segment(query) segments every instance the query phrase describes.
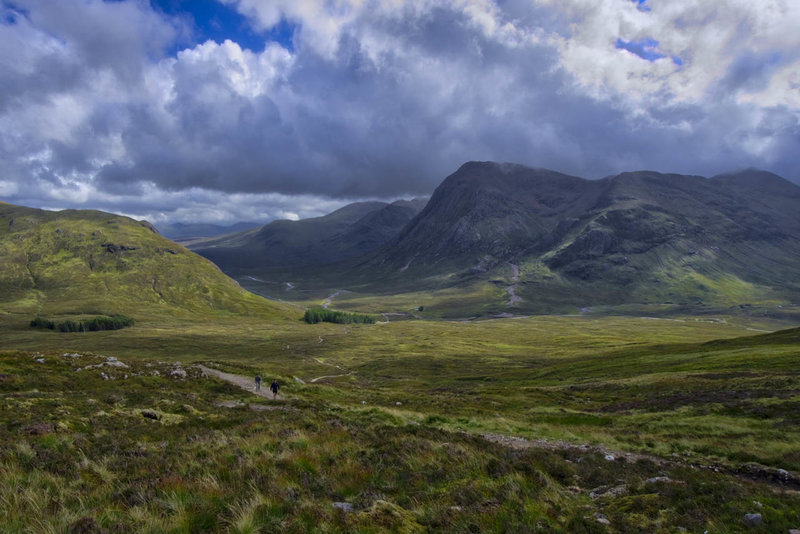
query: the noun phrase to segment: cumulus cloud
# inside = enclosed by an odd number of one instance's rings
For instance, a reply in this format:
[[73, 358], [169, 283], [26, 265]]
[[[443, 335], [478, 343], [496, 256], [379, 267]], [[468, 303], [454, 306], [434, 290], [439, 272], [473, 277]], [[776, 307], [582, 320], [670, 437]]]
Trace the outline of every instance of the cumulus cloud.
[[200, 42], [172, 54], [175, 43], [186, 41], [186, 20], [164, 16], [144, 0], [55, 2], [22, 0], [3, 5], [0, 35], [0, 197], [37, 206], [99, 207], [158, 220], [267, 220], [274, 217], [319, 215], [351, 199], [409, 196], [428, 193], [449, 173], [470, 158], [513, 161], [593, 178], [640, 168], [708, 175], [747, 166], [765, 167], [797, 181], [800, 139], [800, 4], [788, 0], [697, 2], [693, 0], [444, 0], [222, 0], [249, 20], [256, 31], [269, 31], [280, 25], [293, 27], [292, 47], [269, 41], [259, 53], [243, 48], [234, 40]]

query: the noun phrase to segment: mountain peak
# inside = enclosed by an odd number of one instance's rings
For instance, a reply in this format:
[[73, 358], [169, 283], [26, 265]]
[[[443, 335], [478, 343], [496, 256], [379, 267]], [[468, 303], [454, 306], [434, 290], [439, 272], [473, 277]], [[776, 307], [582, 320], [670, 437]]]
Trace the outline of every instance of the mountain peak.
[[768, 171], [753, 168], [749, 168], [738, 172], [720, 174], [711, 178], [712, 181], [724, 184], [730, 187], [734, 187], [745, 190], [750, 190], [778, 194], [788, 194], [794, 197], [800, 197], [800, 186], [775, 174]]

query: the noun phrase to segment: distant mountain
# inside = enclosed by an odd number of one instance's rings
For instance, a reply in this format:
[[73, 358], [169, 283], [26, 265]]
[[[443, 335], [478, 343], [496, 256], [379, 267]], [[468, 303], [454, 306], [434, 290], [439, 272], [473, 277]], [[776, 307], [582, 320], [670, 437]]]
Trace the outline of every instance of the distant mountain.
[[226, 272], [235, 273], [254, 271], [262, 272], [269, 269], [328, 264], [362, 256], [378, 248], [395, 236], [424, 206], [426, 200], [416, 199], [411, 201], [403, 200], [392, 203], [376, 202], [360, 202], [347, 205], [325, 216], [296, 221], [278, 220], [258, 228], [218, 238], [192, 242], [188, 245], [193, 250], [220, 265]]
[[233, 233], [245, 231], [260, 226], [260, 224], [255, 222], [241, 222], [235, 224], [226, 226], [213, 224], [191, 223], [177, 223], [158, 225], [156, 226], [159, 232], [169, 239], [177, 241], [201, 238], [210, 238]]
[[36, 314], [57, 315], [130, 313], [137, 319], [159, 313], [198, 314], [222, 311], [284, 317], [283, 305], [272, 303], [245, 291], [210, 262], [160, 235], [150, 223], [101, 212], [86, 210], [47, 211], [0, 203], [0, 311], [32, 317]]
[[427, 205], [387, 246], [380, 256], [381, 261], [407, 267], [411, 265], [462, 262], [489, 255], [499, 259], [548, 250], [566, 230], [572, 220], [583, 215], [595, 205], [603, 189], [602, 184], [550, 171], [529, 169], [520, 165], [468, 163], [446, 179], [435, 191]]
[[542, 169], [488, 162], [469, 162], [438, 186], [426, 207], [387, 245], [361, 262], [360, 270], [380, 272], [380, 279], [408, 279], [423, 288], [427, 280], [436, 285], [457, 285], [476, 277], [510, 279], [512, 272], [519, 272], [515, 291], [530, 309], [556, 309], [567, 306], [615, 305], [633, 303], [696, 305], [700, 304], [729, 305], [760, 300], [797, 299], [800, 294], [800, 187], [771, 173], [752, 170], [708, 178], [642, 171], [591, 181]]
[[468, 162], [442, 182], [421, 211], [416, 205], [370, 203], [351, 205], [329, 215], [304, 221], [277, 221], [258, 229], [210, 241], [196, 250], [233, 275], [258, 277], [279, 269], [297, 286], [311, 289], [340, 288], [371, 295], [441, 291], [441, 306], [449, 306], [460, 316], [480, 302], [480, 314], [513, 312], [546, 313], [598, 307], [643, 306], [650, 310], [709, 310], [752, 305], [770, 308], [800, 303], [800, 187], [776, 175], [755, 169], [708, 178], [646, 171], [628, 172], [598, 180], [588, 180], [548, 170], [490, 162]]

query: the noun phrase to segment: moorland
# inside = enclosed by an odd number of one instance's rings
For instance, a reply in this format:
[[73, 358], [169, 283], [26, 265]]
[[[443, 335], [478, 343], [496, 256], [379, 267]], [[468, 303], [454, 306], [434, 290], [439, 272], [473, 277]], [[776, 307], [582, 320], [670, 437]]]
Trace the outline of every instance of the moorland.
[[[690, 313], [685, 309], [618, 305], [554, 314], [491, 319], [486, 313], [466, 313], [449, 321], [436, 316], [445, 291], [451, 310], [474, 310], [475, 293], [450, 285], [424, 304], [418, 295], [379, 293], [356, 295], [348, 310], [375, 314], [376, 324], [308, 324], [302, 320], [305, 301], [277, 302], [246, 292], [207, 260], [160, 236], [146, 223], [99, 212], [45, 212], [0, 203], [0, 403], [0, 509], [8, 532], [442, 532], [787, 532], [800, 527], [800, 330], [791, 312], [792, 291], [750, 307], [725, 288], [726, 304]], [[122, 314], [136, 321], [122, 330], [63, 332], [29, 326], [35, 316], [56, 322]], [[257, 374], [282, 385], [279, 398], [262, 397], [205, 373], [200, 365], [251, 379]], [[404, 320], [387, 320], [396, 309], [407, 310]]]

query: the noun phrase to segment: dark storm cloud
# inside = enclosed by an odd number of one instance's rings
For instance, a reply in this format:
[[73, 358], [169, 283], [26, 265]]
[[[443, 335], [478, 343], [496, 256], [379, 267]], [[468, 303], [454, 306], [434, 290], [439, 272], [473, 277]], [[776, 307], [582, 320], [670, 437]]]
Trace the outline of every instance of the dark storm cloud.
[[[186, 33], [179, 18], [167, 19], [143, 0], [108, 3], [92, 0], [69, 3], [26, 0], [12, 22], [0, 26], [3, 71], [0, 80], [0, 197], [46, 205], [93, 205], [160, 218], [196, 216], [204, 205], [209, 219], [231, 220], [237, 211], [217, 212], [224, 195], [239, 194], [238, 203], [254, 210], [260, 202], [266, 218], [290, 214], [314, 214], [333, 205], [323, 200], [424, 195], [467, 159], [512, 161], [593, 178], [639, 168], [708, 175], [747, 166], [765, 167], [796, 180], [799, 156], [798, 103], [775, 86], [797, 62], [793, 43], [741, 52], [723, 39], [700, 50], [692, 41], [692, 19], [605, 1], [531, 2], [517, 0], [496, 4], [482, 0], [431, 3], [417, 0], [400, 5], [353, 6], [348, 15], [337, 18], [317, 2], [276, 0], [272, 5], [245, 0], [228, 2], [268, 28], [276, 12], [297, 26], [291, 51], [273, 42], [256, 54], [231, 42], [205, 42], [166, 57], [165, 52]], [[615, 42], [636, 43], [648, 39], [659, 42], [659, 56], [644, 58], [617, 49]], [[624, 25], [608, 23], [609, 8], [631, 19]], [[655, 29], [670, 26], [651, 17], [680, 20], [669, 35]], [[305, 194], [306, 208], [291, 210], [291, 197]], [[686, 51], [685, 67], [669, 59]], [[181, 197], [191, 209], [180, 214]], [[740, 40], [743, 26], [731, 24]]]

